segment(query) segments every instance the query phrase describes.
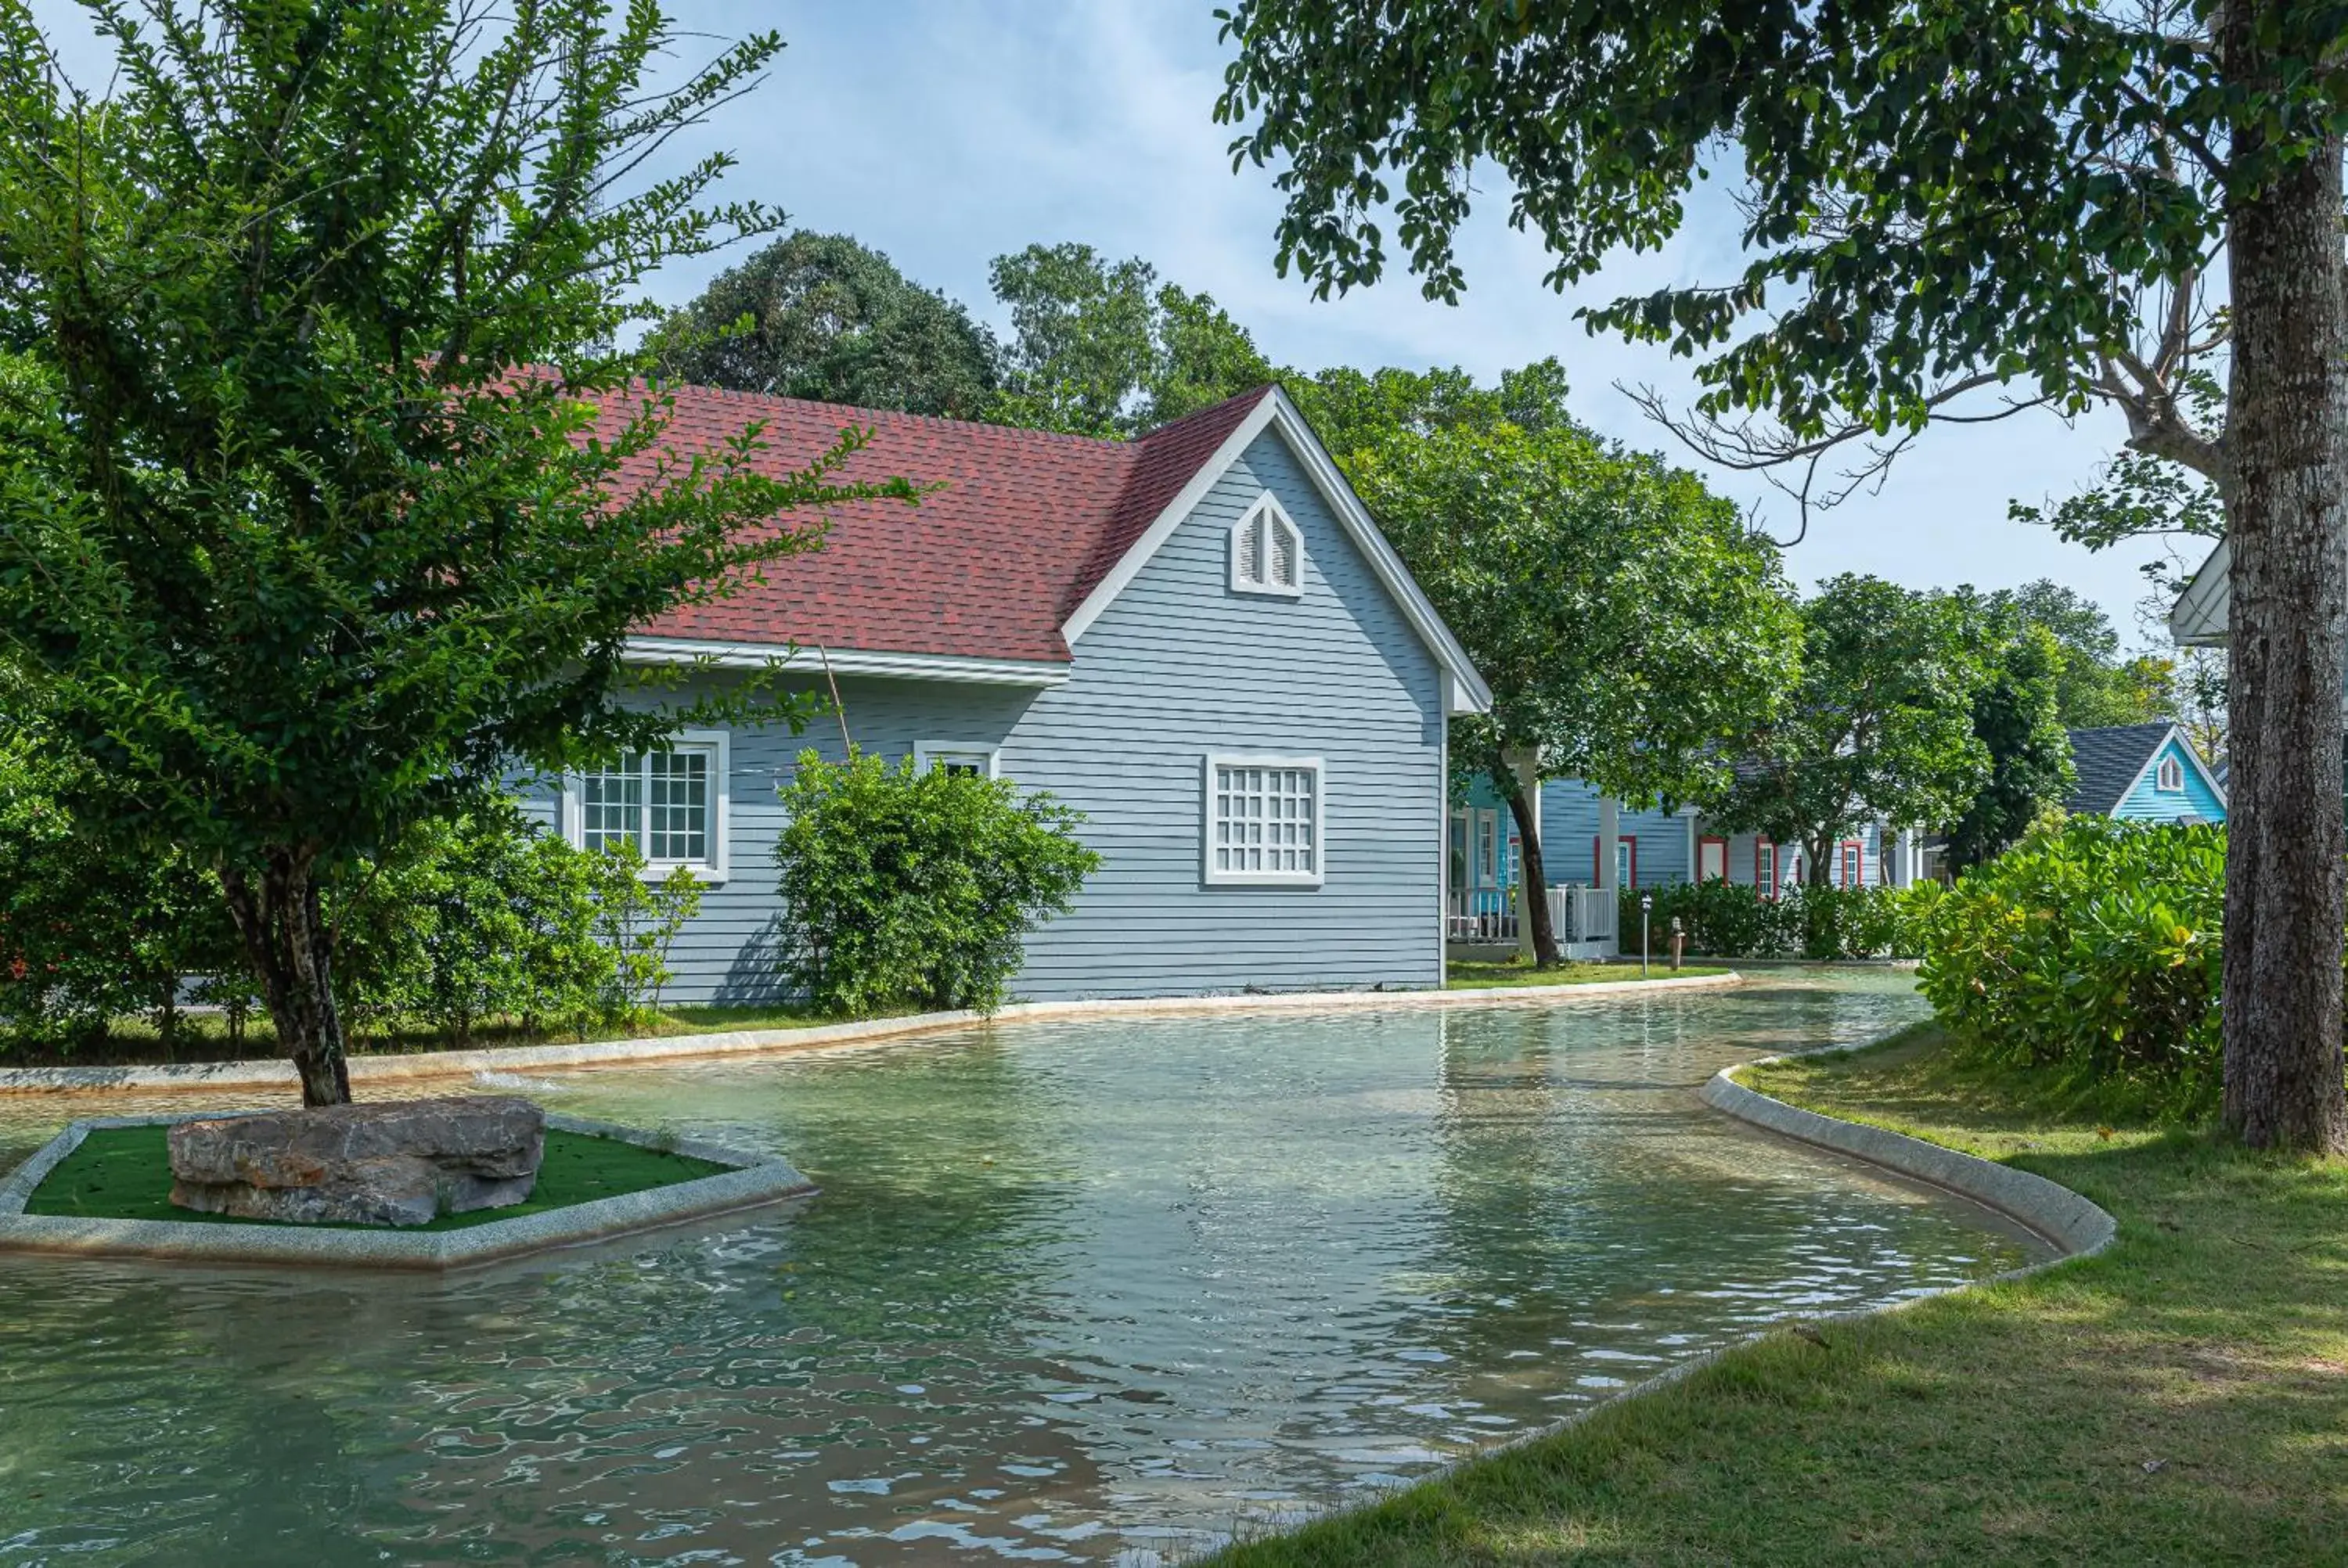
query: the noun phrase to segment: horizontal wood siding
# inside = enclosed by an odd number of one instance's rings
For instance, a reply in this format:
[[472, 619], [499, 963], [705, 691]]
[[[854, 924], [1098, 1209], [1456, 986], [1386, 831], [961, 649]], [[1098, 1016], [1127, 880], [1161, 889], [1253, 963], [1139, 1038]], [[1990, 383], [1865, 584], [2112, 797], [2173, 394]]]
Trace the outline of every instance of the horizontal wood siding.
[[[1229, 471], [1079, 641], [1073, 680], [1039, 694], [1013, 729], [1001, 761], [1007, 775], [1045, 786], [1087, 815], [1084, 837], [1105, 859], [1071, 915], [1035, 935], [1017, 991], [1035, 999], [1439, 981], [1444, 720], [1437, 664], [1276, 434], [1265, 433]], [[1315, 756], [1323, 760], [1324, 884], [1316, 889], [1207, 886], [1200, 882], [1204, 756], [1211, 751]], [[1235, 593], [1230, 589], [1229, 530], [1268, 487], [1303, 534], [1303, 596], [1293, 600]]]
[[[2186, 743], [2172, 735], [2130, 790], [2116, 804], [2109, 815], [2119, 820], [2175, 823], [2190, 817], [2213, 824], [2226, 821], [2226, 806], [2186, 753]], [[2164, 793], [2157, 788], [2159, 759], [2174, 756], [2183, 772], [2183, 791]]]

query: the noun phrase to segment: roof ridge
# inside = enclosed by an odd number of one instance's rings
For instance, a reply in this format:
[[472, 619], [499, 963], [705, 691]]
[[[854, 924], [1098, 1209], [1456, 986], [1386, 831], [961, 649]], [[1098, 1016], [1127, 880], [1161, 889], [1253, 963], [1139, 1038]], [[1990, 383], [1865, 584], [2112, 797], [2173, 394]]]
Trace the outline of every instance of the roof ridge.
[[673, 395], [687, 394], [814, 410], [828, 410], [870, 421], [997, 432], [1016, 438], [1117, 450], [1130, 450], [1140, 439], [1091, 436], [994, 421], [955, 418], [905, 410], [890, 409], [727, 387], [681, 380], [668, 384], [647, 378], [637, 378], [633, 384], [647, 390]]

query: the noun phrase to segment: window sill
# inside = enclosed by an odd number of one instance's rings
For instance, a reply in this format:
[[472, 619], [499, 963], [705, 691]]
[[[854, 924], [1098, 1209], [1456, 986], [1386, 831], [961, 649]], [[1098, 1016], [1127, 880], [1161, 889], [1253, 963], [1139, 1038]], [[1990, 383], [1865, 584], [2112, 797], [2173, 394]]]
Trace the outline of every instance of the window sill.
[[1320, 875], [1228, 873], [1224, 874], [1209, 873], [1202, 879], [1202, 886], [1211, 888], [1237, 888], [1313, 890], [1323, 886], [1324, 878]]

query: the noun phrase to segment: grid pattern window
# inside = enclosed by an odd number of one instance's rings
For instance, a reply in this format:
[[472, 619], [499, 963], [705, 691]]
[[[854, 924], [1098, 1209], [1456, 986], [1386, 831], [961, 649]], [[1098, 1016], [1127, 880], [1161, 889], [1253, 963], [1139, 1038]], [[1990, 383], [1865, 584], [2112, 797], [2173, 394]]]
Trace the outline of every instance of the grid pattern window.
[[720, 747], [712, 743], [683, 743], [658, 752], [628, 753], [608, 768], [582, 776], [578, 783], [579, 843], [592, 851], [631, 843], [650, 866], [666, 869], [681, 865], [711, 871], [718, 866], [719, 812], [723, 775]]
[[1254, 503], [1233, 529], [1231, 538], [1231, 587], [1237, 591], [1293, 597], [1302, 593], [1303, 548], [1301, 531], [1268, 491]]
[[1208, 758], [1203, 876], [1209, 885], [1316, 886], [1322, 882], [1323, 845], [1323, 771], [1320, 758], [1218, 757]]
[[2157, 770], [2156, 788], [2164, 793], [2181, 793], [2185, 787], [2182, 764], [2174, 756], [2161, 758]]

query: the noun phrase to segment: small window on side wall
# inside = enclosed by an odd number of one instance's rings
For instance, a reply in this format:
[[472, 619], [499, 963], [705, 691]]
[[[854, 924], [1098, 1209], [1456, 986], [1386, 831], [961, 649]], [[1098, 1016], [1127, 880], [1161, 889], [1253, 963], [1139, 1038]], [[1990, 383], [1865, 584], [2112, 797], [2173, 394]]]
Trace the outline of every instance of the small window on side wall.
[[1318, 887], [1323, 880], [1325, 818], [1323, 795], [1323, 762], [1317, 757], [1212, 754], [1205, 758], [1201, 857], [1202, 879], [1207, 886]]
[[2156, 786], [2158, 791], [2165, 793], [2181, 793], [2185, 787], [2182, 764], [2175, 756], [2168, 756], [2161, 759], [2157, 766]]
[[1233, 528], [1231, 537], [1231, 586], [1233, 591], [1292, 598], [1301, 596], [1303, 549], [1301, 532], [1271, 492], [1263, 493]]
[[998, 776], [998, 750], [993, 747], [949, 742], [917, 742], [914, 748], [915, 772], [923, 774], [933, 768], [942, 769], [949, 774], [990, 778]]

